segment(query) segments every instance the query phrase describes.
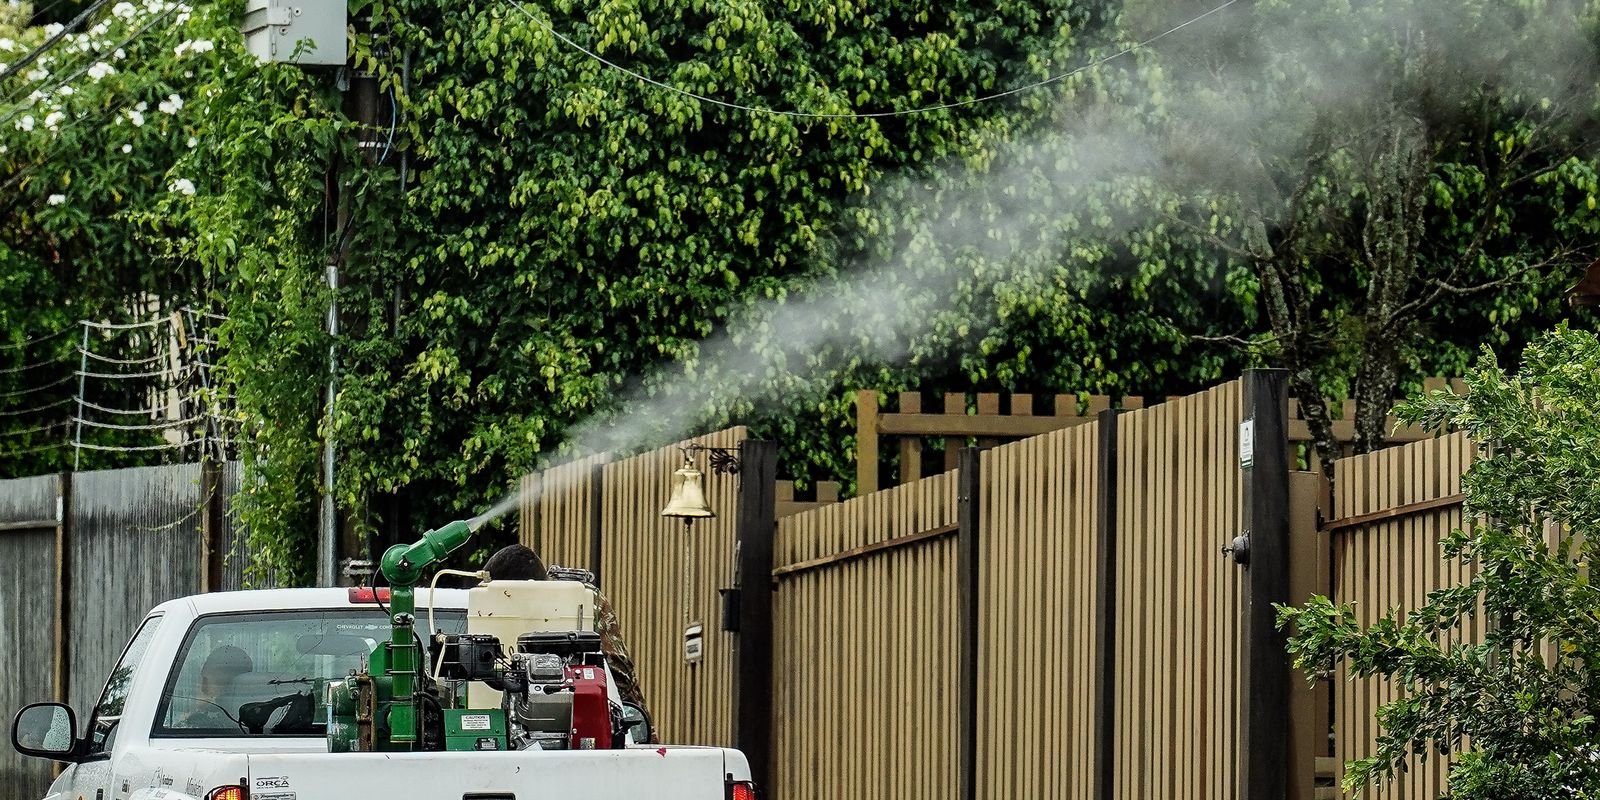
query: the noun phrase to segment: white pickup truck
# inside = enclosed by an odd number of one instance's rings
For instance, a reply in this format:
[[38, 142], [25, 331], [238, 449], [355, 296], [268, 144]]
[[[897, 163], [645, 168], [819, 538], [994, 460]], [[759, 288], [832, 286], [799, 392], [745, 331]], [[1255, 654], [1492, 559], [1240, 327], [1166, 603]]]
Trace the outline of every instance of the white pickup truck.
[[[389, 617], [357, 591], [340, 589], [283, 589], [206, 594], [171, 601], [156, 607], [137, 628], [81, 732], [70, 707], [46, 703], [23, 708], [13, 723], [12, 745], [23, 754], [64, 762], [67, 766], [50, 788], [47, 800], [344, 800], [354, 797], [417, 800], [528, 800], [532, 798], [752, 800], [755, 795], [746, 758], [735, 749], [631, 744], [620, 749], [547, 751], [329, 753], [326, 735], [327, 709], [320, 695], [327, 683], [365, 665], [368, 653], [390, 636]], [[440, 630], [457, 633], [465, 628], [466, 591], [440, 590], [433, 595]], [[207, 660], [230, 660], [247, 680], [231, 682], [245, 697], [213, 697], [204, 677]], [[253, 721], [237, 709], [261, 707], [278, 704]], [[418, 608], [430, 605], [430, 592], [417, 590]]]

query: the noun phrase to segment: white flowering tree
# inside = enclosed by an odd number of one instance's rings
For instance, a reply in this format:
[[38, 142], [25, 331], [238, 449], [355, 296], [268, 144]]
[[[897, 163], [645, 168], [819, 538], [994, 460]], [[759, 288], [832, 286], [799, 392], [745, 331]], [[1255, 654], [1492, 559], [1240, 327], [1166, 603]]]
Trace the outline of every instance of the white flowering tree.
[[[164, 209], [196, 192], [196, 178], [179, 166], [209, 140], [199, 121], [208, 95], [230, 68], [250, 68], [239, 48], [216, 47], [217, 36], [239, 37], [231, 21], [236, 9], [209, 4], [192, 8], [174, 0], [123, 1], [98, 12], [76, 30], [64, 31], [60, 25], [21, 28], [0, 24], [0, 346], [59, 330], [77, 318], [112, 319], [126, 316], [128, 306], [154, 297], [194, 302], [205, 282], [203, 271], [170, 242], [182, 236]], [[0, 396], [20, 399], [0, 402], [7, 431], [40, 429], [34, 436], [11, 435], [0, 441], [0, 453], [30, 454], [0, 463], [11, 475], [60, 468], [72, 451], [43, 447], [60, 438], [61, 403], [76, 387], [58, 380], [74, 359], [74, 336], [0, 353]], [[98, 429], [89, 433], [133, 445], [142, 434]], [[135, 397], [142, 388], [130, 381], [126, 390]], [[12, 21], [32, 16], [25, 7]], [[88, 453], [85, 468], [98, 465]], [[23, 369], [41, 361], [46, 367]]]

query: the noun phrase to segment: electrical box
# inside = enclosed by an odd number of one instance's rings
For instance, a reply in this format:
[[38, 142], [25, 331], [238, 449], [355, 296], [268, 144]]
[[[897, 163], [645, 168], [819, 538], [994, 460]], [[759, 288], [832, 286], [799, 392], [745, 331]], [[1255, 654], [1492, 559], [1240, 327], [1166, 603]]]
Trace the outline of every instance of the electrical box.
[[455, 709], [445, 709], [446, 751], [503, 751], [507, 749], [507, 732], [504, 712], [500, 709], [467, 710]]
[[261, 62], [279, 62], [305, 66], [344, 66], [347, 62], [347, 0], [247, 0], [246, 11], [241, 28], [248, 48]]

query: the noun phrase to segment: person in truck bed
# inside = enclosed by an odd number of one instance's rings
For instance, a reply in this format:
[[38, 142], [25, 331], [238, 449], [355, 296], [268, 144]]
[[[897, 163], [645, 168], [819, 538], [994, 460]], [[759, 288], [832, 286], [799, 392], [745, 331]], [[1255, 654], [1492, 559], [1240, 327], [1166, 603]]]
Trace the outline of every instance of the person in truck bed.
[[[647, 720], [651, 719], [638, 683], [635, 666], [622, 637], [619, 620], [608, 598], [599, 588], [591, 584], [585, 584], [596, 593], [597, 631], [601, 638], [601, 646], [616, 682], [619, 695], [623, 700], [637, 705]], [[536, 553], [524, 545], [514, 544], [501, 549], [491, 556], [482, 567], [495, 580], [549, 580], [548, 573], [543, 563]]]

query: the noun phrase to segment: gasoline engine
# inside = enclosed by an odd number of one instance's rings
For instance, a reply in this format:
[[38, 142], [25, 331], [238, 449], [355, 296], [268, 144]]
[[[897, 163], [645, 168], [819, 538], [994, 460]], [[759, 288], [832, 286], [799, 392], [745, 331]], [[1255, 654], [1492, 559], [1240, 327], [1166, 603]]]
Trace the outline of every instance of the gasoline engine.
[[383, 556], [380, 568], [390, 585], [391, 639], [372, 651], [366, 667], [328, 685], [328, 743], [331, 752], [544, 749], [548, 750], [621, 748], [630, 723], [622, 706], [612, 703], [600, 637], [594, 630], [596, 599], [590, 587], [574, 579], [539, 581], [490, 581], [468, 591], [468, 633], [438, 635], [425, 647], [415, 629], [415, 588], [423, 573], [463, 545], [485, 519], [454, 522], [426, 534], [416, 543], [391, 547]]

